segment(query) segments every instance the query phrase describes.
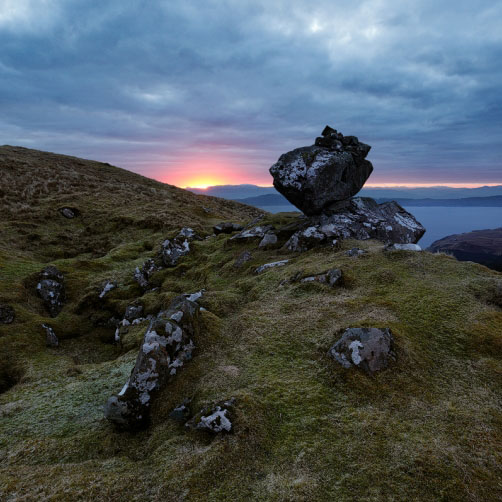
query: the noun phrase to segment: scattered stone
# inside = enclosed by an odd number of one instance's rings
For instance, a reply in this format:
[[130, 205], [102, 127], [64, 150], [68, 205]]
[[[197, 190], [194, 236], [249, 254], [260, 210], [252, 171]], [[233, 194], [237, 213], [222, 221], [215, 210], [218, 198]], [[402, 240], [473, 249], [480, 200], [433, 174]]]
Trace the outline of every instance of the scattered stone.
[[295, 282], [299, 280], [301, 283], [318, 282], [334, 287], [343, 284], [343, 274], [342, 270], [338, 269], [333, 269], [326, 272], [315, 275], [303, 277], [294, 277], [290, 282]]
[[184, 294], [183, 296], [188, 300], [192, 302], [197, 302], [203, 295], [205, 291], [205, 289], [203, 289], [191, 294]]
[[274, 229], [273, 225], [267, 225], [263, 226], [258, 226], [244, 229], [242, 232], [231, 237], [230, 240], [245, 240], [249, 239], [264, 238], [265, 234]]
[[260, 274], [267, 270], [271, 268], [280, 267], [285, 265], [290, 261], [287, 259], [279, 261], [265, 264], [258, 267], [255, 271], [256, 274]]
[[340, 339], [333, 345], [329, 351], [329, 355], [345, 368], [350, 368], [354, 366], [362, 369], [369, 374], [373, 374], [378, 371], [387, 368], [391, 361], [395, 360], [394, 345], [394, 341], [391, 331], [387, 328], [383, 330], [375, 328], [347, 328]]
[[190, 420], [186, 423], [186, 427], [198, 430], [202, 430], [213, 433], [227, 432], [231, 432], [233, 427], [232, 421], [235, 402], [235, 398], [232, 398], [202, 410]]
[[143, 305], [133, 304], [126, 307], [124, 317], [127, 321], [131, 322], [136, 319], [141, 317], [143, 312]]
[[344, 136], [328, 126], [324, 129], [322, 137], [316, 139], [315, 145], [299, 148], [282, 155], [277, 162], [270, 168], [270, 172], [274, 179], [274, 187], [294, 205], [309, 216], [321, 213], [323, 209], [335, 202], [347, 199], [355, 195], [361, 189], [373, 170], [372, 164], [365, 159], [370, 150], [370, 146], [359, 142], [355, 136]]
[[214, 226], [213, 225], [213, 230], [216, 235], [223, 233], [225, 234], [229, 234], [234, 232], [243, 230], [243, 226], [235, 223], [229, 222], [222, 222]]
[[54, 266], [48, 266], [43, 269], [40, 274], [40, 280], [37, 286], [38, 295], [42, 298], [44, 305], [51, 317], [56, 317], [63, 308], [65, 298], [64, 275]]
[[162, 243], [160, 252], [163, 264], [168, 267], [172, 267], [176, 266], [180, 258], [184, 256], [189, 253], [190, 249], [189, 240], [185, 238], [184, 240], [176, 238], [173, 240], [167, 239]]
[[188, 227], [183, 227], [177, 236], [177, 238], [182, 239], [188, 239], [189, 241], [194, 240], [202, 240], [202, 239], [192, 228]]
[[13, 308], [11, 306], [3, 304], [0, 304], [0, 323], [3, 324], [10, 324], [14, 321], [15, 317], [15, 312]]
[[138, 283], [142, 289], [146, 291], [146, 290], [150, 289], [149, 281], [154, 272], [161, 270], [162, 266], [160, 268], [152, 258], [146, 260], [141, 268], [136, 267], [134, 274], [134, 278]]
[[276, 244], [278, 240], [277, 236], [275, 233], [271, 232], [267, 232], [262, 239], [259, 244], [259, 248], [268, 248]]
[[117, 283], [114, 281], [106, 281], [106, 282], [102, 287], [101, 294], [100, 292], [99, 297], [100, 299], [104, 298], [107, 293], [117, 287]]
[[147, 423], [151, 402], [158, 390], [164, 387], [184, 365], [188, 361], [192, 358], [192, 353], [195, 347], [193, 340], [199, 333], [199, 305], [181, 296], [173, 300], [169, 308], [152, 319], [146, 332], [134, 367], [128, 380], [119, 394], [112, 396], [105, 406], [105, 417], [119, 427], [127, 429], [135, 429]]
[[385, 251], [394, 251], [398, 250], [411, 251], [422, 251], [422, 249], [419, 245], [415, 244], [407, 243], [409, 244], [401, 244], [397, 243], [395, 244], [391, 244], [385, 247]]
[[127, 334], [129, 331], [129, 327], [131, 324], [128, 320], [124, 318], [119, 323], [116, 329], [114, 337], [114, 341], [117, 343], [121, 342], [123, 336]]
[[192, 400], [186, 399], [179, 405], [173, 409], [169, 415], [170, 418], [178, 422], [183, 423], [187, 422], [191, 415], [189, 405]]
[[323, 243], [326, 239], [326, 235], [321, 232], [315, 226], [311, 226], [305, 229], [294, 233], [288, 241], [286, 242], [285, 247], [289, 250], [293, 252], [304, 252]]
[[211, 209], [207, 207], [203, 206], [202, 207], [203, 211], [207, 214], [210, 214], [211, 213]]
[[76, 208], [64, 207], [59, 209], [60, 214], [66, 218], [68, 219], [72, 219], [76, 217], [80, 214], [78, 210]]
[[365, 250], [361, 249], [356, 247], [357, 248], [353, 248], [345, 252], [345, 255], [348, 256], [353, 257], [357, 257], [367, 253]]
[[233, 267], [237, 268], [241, 268], [244, 264], [252, 259], [252, 255], [250, 251], [246, 250], [239, 255], [233, 265]]
[[49, 347], [55, 348], [59, 346], [59, 341], [52, 327], [45, 323], [41, 326], [45, 329], [46, 333], [46, 345]]

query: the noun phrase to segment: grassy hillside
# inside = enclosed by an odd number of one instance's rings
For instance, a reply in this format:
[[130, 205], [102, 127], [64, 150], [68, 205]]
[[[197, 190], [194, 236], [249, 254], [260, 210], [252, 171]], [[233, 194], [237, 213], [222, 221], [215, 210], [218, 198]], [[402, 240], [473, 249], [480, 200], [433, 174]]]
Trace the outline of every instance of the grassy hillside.
[[[0, 147], [0, 302], [15, 307], [16, 322], [0, 326], [0, 501], [106, 501], [217, 501], [488, 501], [502, 499], [502, 275], [478, 265], [458, 262], [451, 257], [426, 253], [384, 252], [381, 242], [344, 242], [340, 250], [321, 249], [294, 256], [281, 249], [257, 250], [257, 243], [234, 243], [224, 235], [193, 243], [193, 251], [176, 267], [155, 273], [156, 291], [143, 294], [131, 276], [135, 267], [157, 252], [160, 242], [188, 224], [204, 236], [212, 234], [211, 225], [222, 220], [246, 223], [258, 215], [259, 210], [233, 202], [196, 195], [108, 165], [18, 148]], [[151, 426], [138, 433], [117, 432], [103, 417], [103, 405], [110, 395], [120, 390], [133, 366], [145, 324], [132, 328], [121, 348], [113, 343], [114, 328], [105, 326], [107, 318], [120, 315], [131, 301], [139, 299], [148, 315], [157, 313], [177, 295], [205, 288], [202, 335], [197, 339], [194, 357], [154, 402]], [[396, 339], [397, 363], [374, 377], [338, 366], [326, 355], [341, 329], [352, 326], [390, 327]], [[191, 397], [193, 411], [229, 397], [236, 397], [235, 433], [217, 436], [187, 430], [167, 417], [173, 407]], [[60, 315], [50, 320], [35, 293], [36, 273], [51, 263], [65, 273], [68, 300]], [[337, 266], [345, 272], [345, 286], [333, 290], [319, 283], [280, 283], [298, 273], [322, 272]], [[62, 342], [57, 349], [46, 348], [42, 322], [50, 322]], [[257, 265], [288, 258], [288, 265], [255, 276]], [[279, 227], [292, 222], [297, 214], [267, 215], [264, 220]], [[254, 257], [239, 270], [232, 266], [237, 256], [248, 248]], [[98, 298], [102, 283], [111, 278], [119, 285], [103, 299]], [[346, 256], [343, 251], [356, 245], [369, 251], [358, 259]], [[81, 215], [71, 220], [60, 215], [59, 207], [75, 207]]]

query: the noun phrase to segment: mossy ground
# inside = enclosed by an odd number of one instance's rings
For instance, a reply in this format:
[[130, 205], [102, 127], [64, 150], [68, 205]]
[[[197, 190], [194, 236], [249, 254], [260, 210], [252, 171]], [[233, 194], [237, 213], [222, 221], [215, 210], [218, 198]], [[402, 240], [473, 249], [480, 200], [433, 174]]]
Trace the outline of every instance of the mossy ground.
[[[85, 190], [66, 195], [83, 214], [75, 220], [65, 220], [56, 212], [62, 201], [51, 192], [26, 203], [21, 219], [11, 212], [0, 224], [0, 300], [14, 305], [17, 317], [13, 325], [0, 325], [1, 364], [7, 375], [16, 373], [12, 386], [0, 395], [0, 499], [11, 501], [163, 500], [382, 501], [488, 501], [502, 498], [502, 310], [495, 294], [502, 275], [477, 265], [427, 253], [385, 252], [378, 242], [344, 242], [341, 250], [323, 249], [292, 256], [281, 249], [257, 250], [257, 243], [230, 243], [226, 235], [194, 243], [192, 252], [175, 268], [161, 271], [153, 278], [160, 289], [143, 295], [132, 279], [133, 268], [155, 253], [161, 240], [187, 224], [206, 235], [217, 220], [249, 221], [257, 212], [242, 205], [197, 196], [159, 184], [154, 203], [149, 195], [125, 201], [120, 193], [113, 203], [102, 203], [109, 187], [92, 200]], [[144, 324], [132, 329], [123, 348], [111, 344], [114, 329], [98, 326], [102, 320], [121, 313], [129, 302], [139, 298], [148, 313], [155, 313], [178, 294], [205, 288], [203, 326], [193, 360], [155, 400], [148, 429], [134, 434], [118, 432], [103, 418], [102, 404], [122, 387], [133, 365]], [[337, 366], [326, 354], [340, 330], [350, 326], [391, 327], [396, 339], [397, 361], [389, 369], [373, 377]], [[171, 409], [188, 397], [195, 412], [211, 402], [236, 397], [235, 433], [213, 437], [187, 430], [167, 417]], [[34, 274], [47, 264], [56, 264], [67, 277], [68, 302], [58, 318], [48, 319], [32, 288]], [[335, 266], [344, 270], [345, 286], [331, 289], [321, 284], [280, 283], [300, 271], [317, 274]], [[41, 322], [50, 322], [61, 339], [60, 348], [46, 349]], [[252, 272], [260, 264], [290, 258], [288, 265], [256, 275]], [[112, 278], [120, 285], [101, 302], [97, 298], [102, 281]], [[253, 259], [238, 270], [232, 264], [244, 248], [252, 250]], [[290, 214], [268, 215], [265, 221], [281, 226], [298, 217]], [[369, 251], [359, 258], [346, 257], [343, 250], [357, 245]], [[39, 237], [28, 247], [23, 227]], [[129, 184], [156, 183], [132, 175]], [[106, 165], [106, 176], [123, 176]], [[211, 205], [211, 214], [199, 209]]]

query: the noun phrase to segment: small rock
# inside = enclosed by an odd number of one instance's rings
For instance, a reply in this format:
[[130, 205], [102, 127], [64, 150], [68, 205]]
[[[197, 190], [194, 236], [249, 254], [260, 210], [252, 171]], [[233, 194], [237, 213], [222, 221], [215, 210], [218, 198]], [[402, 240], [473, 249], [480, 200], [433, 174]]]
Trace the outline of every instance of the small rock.
[[61, 215], [68, 219], [72, 219], [79, 215], [79, 211], [74, 208], [65, 207], [58, 209], [61, 214]]
[[218, 235], [222, 233], [227, 234], [233, 233], [234, 232], [243, 230], [243, 226], [235, 223], [229, 222], [222, 222], [214, 226], [213, 225], [213, 230], [216, 235]]
[[170, 418], [178, 422], [183, 423], [187, 422], [191, 415], [189, 405], [191, 401], [188, 398], [179, 405], [173, 409], [169, 415]]
[[100, 299], [104, 298], [107, 293], [117, 287], [117, 283], [114, 281], [106, 281], [106, 282], [102, 287], [100, 295], [99, 293], [99, 297]]
[[191, 294], [184, 294], [183, 296], [188, 300], [192, 302], [197, 302], [203, 295], [205, 291], [205, 289], [203, 289]]
[[289, 250], [293, 252], [304, 252], [323, 243], [326, 239], [326, 235], [321, 232], [314, 226], [311, 226], [303, 230], [295, 232], [287, 242], [286, 241], [285, 247]]
[[45, 323], [41, 326], [45, 329], [46, 333], [46, 345], [49, 347], [55, 348], [59, 346], [59, 342], [57, 337], [52, 327]]
[[134, 278], [138, 283], [142, 289], [146, 291], [150, 288], [149, 280], [153, 273], [157, 271], [162, 269], [162, 267], [158, 266], [154, 260], [150, 258], [146, 260], [141, 268], [136, 267], [134, 274]]
[[365, 250], [358, 248], [353, 248], [345, 252], [345, 255], [348, 256], [353, 257], [357, 257], [367, 253]]
[[264, 238], [265, 234], [274, 229], [273, 225], [266, 225], [264, 226], [258, 226], [251, 228], [247, 228], [238, 234], [231, 237], [230, 240], [245, 240], [249, 239]]
[[189, 240], [185, 238], [184, 240], [177, 238], [173, 240], [167, 239], [162, 243], [160, 252], [162, 261], [164, 265], [168, 267], [172, 267], [176, 266], [180, 258], [184, 256], [189, 253], [190, 249]]
[[255, 272], [256, 274], [260, 274], [267, 270], [271, 268], [280, 267], [286, 265], [289, 261], [290, 260], [287, 259], [283, 260], [266, 264], [263, 265], [256, 268]]
[[246, 250], [239, 255], [233, 265], [233, 267], [237, 268], [241, 268], [246, 262], [251, 260], [252, 259], [252, 255], [250, 251]]
[[186, 427], [198, 430], [202, 430], [213, 433], [227, 432], [231, 432], [233, 427], [232, 420], [233, 411], [235, 402], [234, 398], [231, 399], [201, 410], [195, 417], [186, 423]]
[[408, 243], [406, 244], [394, 243], [396, 244], [391, 244], [385, 247], [385, 250], [388, 251], [402, 250], [407, 251], [422, 251], [422, 249], [419, 245], [415, 244]]
[[372, 374], [383, 369], [387, 368], [391, 361], [395, 359], [395, 354], [393, 349], [394, 343], [393, 337], [391, 331], [387, 328], [383, 330], [375, 328], [347, 328], [340, 339], [333, 345], [329, 351], [329, 355], [345, 368], [350, 368], [354, 366], [362, 369], [369, 374]]
[[0, 323], [3, 324], [10, 324], [14, 321], [15, 317], [15, 312], [13, 308], [11, 306], [3, 304], [0, 304]]
[[259, 244], [259, 248], [267, 248], [272, 246], [276, 244], [278, 240], [277, 235], [272, 232], [267, 232], [262, 239]]
[[181, 239], [196, 240], [202, 240], [202, 239], [192, 228], [188, 227], [183, 227], [180, 231], [177, 237], [177, 238]]
[[136, 319], [141, 317], [143, 312], [143, 306], [141, 305], [132, 304], [132, 305], [127, 306], [125, 312], [124, 317], [127, 321], [131, 322], [135, 320]]
[[55, 266], [48, 266], [41, 271], [40, 276], [40, 281], [37, 285], [37, 290], [38, 294], [42, 299], [45, 307], [51, 317], [56, 317], [63, 308], [65, 297], [64, 276]]
[[297, 278], [299, 277], [292, 278], [291, 282], [294, 282], [298, 280], [302, 283], [317, 282], [328, 284], [332, 287], [339, 285], [343, 282], [343, 272], [339, 269], [333, 269], [324, 273], [311, 276], [307, 276], [302, 278]]

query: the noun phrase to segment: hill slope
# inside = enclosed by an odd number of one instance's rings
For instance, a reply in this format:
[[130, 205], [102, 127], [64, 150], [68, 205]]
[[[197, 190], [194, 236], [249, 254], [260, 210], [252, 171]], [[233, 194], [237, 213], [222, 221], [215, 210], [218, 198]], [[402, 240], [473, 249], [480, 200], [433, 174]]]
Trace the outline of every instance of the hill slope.
[[[132, 270], [157, 252], [160, 242], [188, 224], [203, 236], [210, 235], [212, 223], [225, 219], [245, 224], [260, 211], [237, 203], [196, 195], [102, 164], [6, 146], [0, 150], [1, 191], [0, 206], [0, 302], [15, 307], [16, 321], [0, 327], [0, 499], [5, 500], [156, 500], [271, 500], [282, 501], [495, 500], [502, 497], [501, 479], [502, 371], [502, 275], [478, 265], [428, 253], [384, 252], [379, 242], [343, 242], [341, 250], [319, 249], [295, 256], [280, 248], [257, 250], [257, 243], [237, 243], [224, 234], [193, 243], [193, 249], [176, 267], [153, 274], [156, 290], [144, 294], [133, 280]], [[114, 328], [106, 320], [119, 316], [134, 299], [143, 305], [146, 314], [155, 314], [178, 294], [207, 289], [201, 302], [203, 330], [196, 342], [194, 358], [162, 392], [153, 405], [150, 427], [134, 434], [116, 431], [102, 416], [106, 398], [120, 390], [133, 366], [146, 323], [133, 327], [122, 347], [113, 343]], [[395, 336], [397, 360], [390, 368], [372, 377], [355, 370], [345, 370], [325, 355], [341, 330], [350, 326], [390, 327]], [[193, 410], [229, 397], [236, 397], [235, 433], [211, 437], [182, 427], [168, 417], [173, 407], [191, 397]], [[49, 319], [35, 293], [36, 275], [47, 264], [56, 265], [66, 276], [67, 300], [61, 314]], [[344, 287], [332, 289], [318, 283], [281, 282], [298, 274], [319, 273], [338, 266], [345, 274]], [[41, 323], [50, 322], [61, 341], [57, 349], [47, 348]], [[267, 215], [263, 221], [280, 227], [294, 221], [296, 215]], [[288, 258], [288, 265], [255, 275], [257, 265]], [[238, 270], [232, 264], [244, 249], [251, 249], [252, 259]], [[100, 300], [103, 281], [114, 279], [119, 286]], [[57, 211], [64, 206], [77, 208], [80, 216], [67, 220]], [[369, 251], [357, 259], [345, 255], [344, 251], [356, 245]]]

